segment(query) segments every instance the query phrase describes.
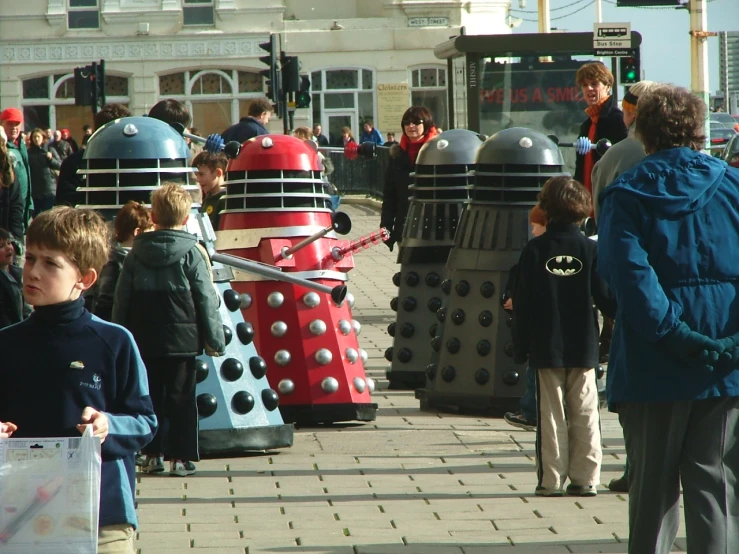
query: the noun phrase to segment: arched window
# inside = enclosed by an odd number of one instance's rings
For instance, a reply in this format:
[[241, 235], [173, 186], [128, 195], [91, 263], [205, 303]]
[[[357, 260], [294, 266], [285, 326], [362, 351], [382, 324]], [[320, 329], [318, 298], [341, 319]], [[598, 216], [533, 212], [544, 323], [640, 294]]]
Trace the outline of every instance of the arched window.
[[375, 76], [374, 70], [358, 68], [339, 68], [314, 71], [311, 76], [313, 123], [320, 123], [323, 128], [323, 133], [327, 135], [332, 145], [342, 146], [340, 134], [343, 127], [349, 127], [357, 140], [365, 120], [376, 120]]
[[264, 97], [264, 88], [263, 79], [257, 70], [211, 69], [178, 72], [159, 76], [159, 98], [174, 98], [185, 103], [193, 118], [193, 125], [203, 137], [213, 133], [221, 133], [240, 118], [247, 115], [249, 105], [253, 99]]
[[411, 105], [426, 107], [431, 113], [437, 126], [442, 129], [448, 129], [447, 96], [447, 73], [446, 68], [439, 66], [424, 66], [411, 69]]
[[[88, 106], [75, 106], [75, 86], [73, 73], [62, 73], [24, 79], [22, 83], [22, 103], [25, 121], [25, 130], [30, 131], [37, 127], [54, 129], [67, 128], [75, 139], [81, 139], [83, 124], [93, 125], [92, 107]], [[110, 103], [114, 102], [129, 105], [129, 92], [128, 77], [106, 74], [105, 79], [105, 102]]]

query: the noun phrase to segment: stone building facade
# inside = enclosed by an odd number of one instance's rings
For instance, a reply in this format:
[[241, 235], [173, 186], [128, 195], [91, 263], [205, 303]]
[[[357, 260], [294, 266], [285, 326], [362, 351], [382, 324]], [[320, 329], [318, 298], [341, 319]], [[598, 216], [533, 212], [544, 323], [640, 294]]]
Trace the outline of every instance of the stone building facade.
[[[341, 127], [348, 126], [358, 132], [363, 121], [371, 119], [382, 132], [400, 131], [398, 112], [404, 105], [423, 104], [430, 108], [443, 128], [446, 124], [448, 74], [446, 64], [433, 56], [434, 46], [463, 31], [469, 34], [501, 34], [511, 32], [505, 21], [510, 0], [26, 0], [0, 3], [0, 107], [23, 107], [28, 127], [69, 128], [76, 136], [84, 123], [91, 123], [91, 108], [74, 105], [74, 68], [105, 60], [107, 101], [126, 103], [135, 115], [141, 115], [163, 97], [184, 100], [193, 115], [193, 125], [203, 134], [221, 131], [245, 113], [250, 101], [265, 94], [264, 78], [258, 73], [267, 67], [258, 59], [266, 54], [258, 45], [268, 40], [269, 33], [279, 33], [283, 51], [300, 57], [301, 73], [311, 76], [312, 106], [295, 112], [295, 126], [319, 122], [334, 138]], [[270, 130], [280, 132], [283, 124], [274, 118]]]

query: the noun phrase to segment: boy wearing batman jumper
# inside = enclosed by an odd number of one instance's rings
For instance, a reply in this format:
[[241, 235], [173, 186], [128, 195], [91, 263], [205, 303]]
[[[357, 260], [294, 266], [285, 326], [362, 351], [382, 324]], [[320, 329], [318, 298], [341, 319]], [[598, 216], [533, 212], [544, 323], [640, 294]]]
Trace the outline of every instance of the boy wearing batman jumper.
[[[528, 242], [520, 257], [518, 278], [514, 292], [514, 356], [516, 363], [527, 363], [537, 371], [537, 404], [538, 422], [536, 448], [538, 483], [536, 490], [537, 496], [561, 496], [565, 493], [576, 496], [595, 496], [600, 479], [600, 467], [602, 457], [598, 394], [594, 369], [598, 363], [598, 325], [592, 302], [608, 316], [615, 314], [615, 302], [603, 280], [597, 275], [597, 243], [582, 235], [578, 225], [590, 214], [591, 196], [581, 184], [567, 176], [558, 176], [547, 181], [539, 195], [539, 205], [548, 215], [547, 232]], [[565, 492], [564, 486], [568, 477], [570, 482]]]

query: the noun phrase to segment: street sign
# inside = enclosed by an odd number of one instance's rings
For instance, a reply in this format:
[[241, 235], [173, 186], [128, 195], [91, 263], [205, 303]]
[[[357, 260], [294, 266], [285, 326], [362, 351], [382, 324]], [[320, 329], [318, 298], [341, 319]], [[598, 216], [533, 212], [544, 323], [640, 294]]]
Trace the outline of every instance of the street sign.
[[606, 51], [611, 52], [631, 49], [631, 23], [594, 23], [593, 40], [594, 55], [599, 56], [630, 55], [632, 54], [620, 54], [606, 53]]
[[632, 48], [627, 48], [625, 49], [596, 49], [593, 54], [594, 56], [611, 57], [636, 57], [636, 49]]

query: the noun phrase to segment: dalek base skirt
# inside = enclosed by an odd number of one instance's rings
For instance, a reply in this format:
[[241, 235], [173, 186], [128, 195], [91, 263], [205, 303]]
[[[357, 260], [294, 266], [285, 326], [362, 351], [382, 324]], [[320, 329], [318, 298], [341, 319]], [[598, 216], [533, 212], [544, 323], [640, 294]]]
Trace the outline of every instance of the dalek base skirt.
[[[309, 290], [302, 286], [284, 282], [266, 280], [258, 281], [234, 282], [234, 288], [255, 300], [243, 311], [247, 318], [262, 322], [255, 338], [259, 350], [271, 364], [269, 379], [281, 396], [280, 411], [285, 421], [303, 425], [349, 421], [375, 421], [377, 404], [368, 401], [375, 384], [365, 376], [363, 365], [367, 354], [358, 346], [357, 335], [360, 326], [351, 318], [350, 305], [353, 301], [352, 296], [338, 307], [328, 294]], [[327, 280], [315, 280], [319, 284], [336, 284]]]

